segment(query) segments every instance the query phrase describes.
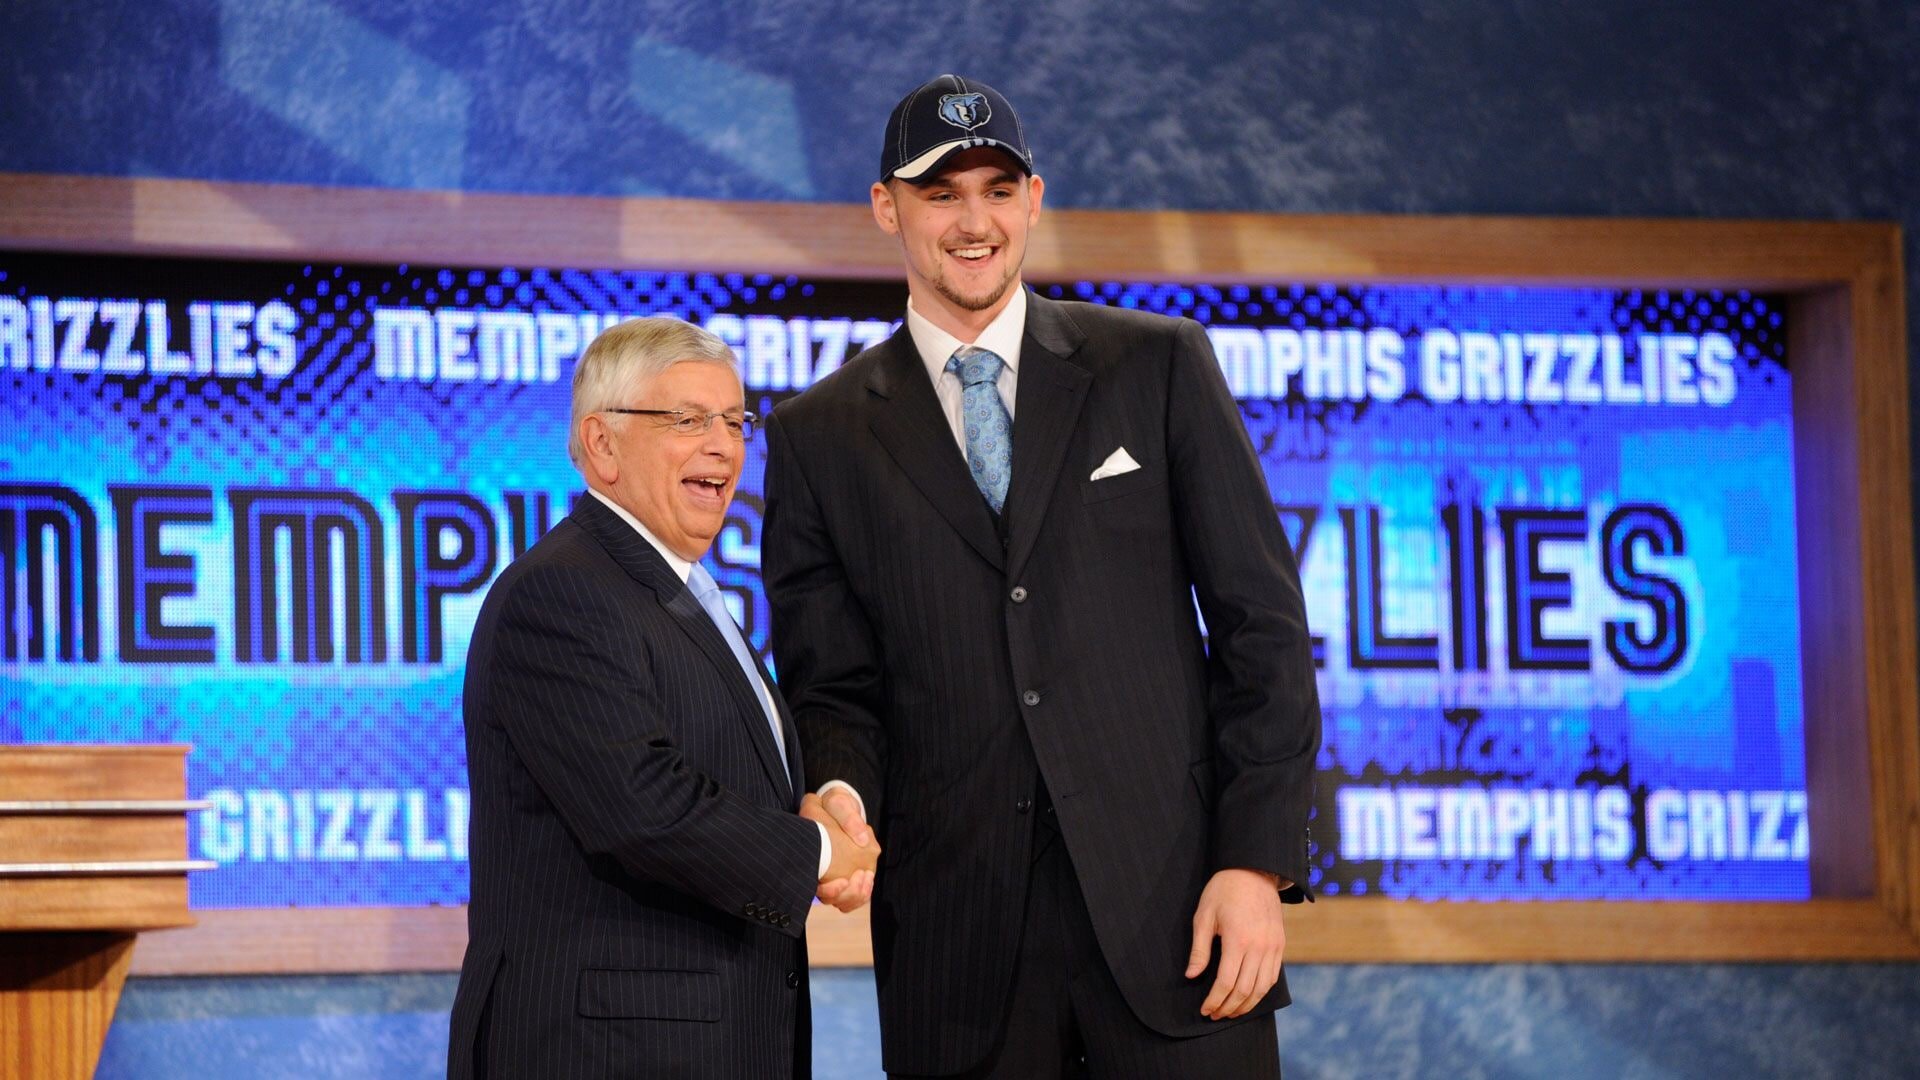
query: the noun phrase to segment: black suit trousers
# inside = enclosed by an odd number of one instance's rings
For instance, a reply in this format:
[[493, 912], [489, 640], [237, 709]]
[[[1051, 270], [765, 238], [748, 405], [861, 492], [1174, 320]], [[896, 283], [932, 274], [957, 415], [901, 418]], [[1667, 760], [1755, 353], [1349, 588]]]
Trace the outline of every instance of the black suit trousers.
[[[1170, 1038], [1143, 1025], [1129, 1008], [1102, 954], [1069, 853], [1060, 836], [1052, 803], [1043, 797], [1038, 810], [1023, 929], [1002, 1041], [984, 1063], [954, 1076], [966, 1080], [1162, 1080], [1209, 1077], [1237, 1080], [1279, 1080], [1281, 1073], [1273, 1014], [1265, 1012], [1221, 1024], [1218, 1031], [1190, 1038]], [[892, 1073], [895, 1080], [917, 1080], [915, 1074]], [[1211, 968], [1196, 981], [1210, 983], [1214, 974]]]

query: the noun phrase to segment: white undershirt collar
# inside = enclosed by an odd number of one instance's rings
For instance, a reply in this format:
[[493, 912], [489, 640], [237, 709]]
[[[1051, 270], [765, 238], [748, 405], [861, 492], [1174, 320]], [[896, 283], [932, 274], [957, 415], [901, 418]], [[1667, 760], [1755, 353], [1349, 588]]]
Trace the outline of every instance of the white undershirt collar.
[[1013, 286], [1014, 294], [1003, 309], [972, 343], [963, 342], [934, 324], [916, 310], [909, 296], [905, 321], [911, 337], [922, 358], [931, 380], [937, 384], [954, 352], [967, 343], [999, 355], [1011, 371], [1017, 374], [1028, 304], [1025, 286], [1017, 282]]
[[688, 580], [693, 564], [677, 555], [660, 541], [653, 533], [628, 511], [602, 492], [589, 487], [589, 493], [611, 509], [655, 549], [684, 585]]

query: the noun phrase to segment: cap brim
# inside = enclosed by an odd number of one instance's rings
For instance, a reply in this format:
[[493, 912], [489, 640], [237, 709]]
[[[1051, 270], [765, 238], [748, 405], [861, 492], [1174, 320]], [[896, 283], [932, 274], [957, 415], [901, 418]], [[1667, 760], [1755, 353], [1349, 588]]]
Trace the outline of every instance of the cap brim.
[[923, 183], [930, 179], [949, 158], [963, 151], [978, 148], [989, 148], [1001, 150], [1025, 173], [1031, 174], [1031, 168], [1016, 150], [995, 139], [971, 137], [938, 144], [893, 171], [892, 177], [911, 183]]

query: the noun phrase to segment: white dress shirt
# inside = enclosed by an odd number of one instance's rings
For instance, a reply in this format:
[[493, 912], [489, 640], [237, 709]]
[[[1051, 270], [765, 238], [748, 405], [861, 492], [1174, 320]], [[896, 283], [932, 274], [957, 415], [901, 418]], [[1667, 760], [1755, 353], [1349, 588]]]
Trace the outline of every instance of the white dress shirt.
[[[957, 375], [945, 369], [954, 352], [966, 344], [993, 352], [1005, 361], [995, 385], [1011, 419], [1014, 415], [1018, 372], [1028, 306], [1025, 285], [1017, 284], [1007, 305], [972, 342], [962, 342], [918, 313], [909, 298], [905, 319], [906, 327], [922, 359], [963, 458], [965, 454], [965, 430], [962, 401], [964, 389]], [[824, 798], [831, 789], [845, 789], [856, 800], [863, 820], [866, 816], [864, 801], [857, 790], [842, 780], [834, 779], [822, 784], [816, 793]]]
[[[684, 585], [690, 576], [693, 564], [668, 548], [632, 514], [599, 491], [589, 488], [589, 493], [609, 508], [652, 546]], [[831, 857], [830, 837], [824, 825], [814, 822], [820, 833], [822, 847], [818, 863], [817, 878], [823, 879], [830, 865]], [[753, 681], [768, 716], [777, 717], [781, 714], [770, 696], [770, 690], [755, 673]]]
[[942, 408], [964, 457], [965, 443], [962, 397], [964, 389], [957, 375], [945, 369], [953, 353], [964, 345], [971, 345], [996, 353], [1005, 363], [995, 385], [1011, 419], [1015, 413], [1017, 379], [1027, 308], [1027, 296], [1024, 286], [1018, 286], [1007, 305], [973, 342], [963, 342], [938, 327], [917, 312], [909, 299], [905, 321], [909, 333], [922, 358]]

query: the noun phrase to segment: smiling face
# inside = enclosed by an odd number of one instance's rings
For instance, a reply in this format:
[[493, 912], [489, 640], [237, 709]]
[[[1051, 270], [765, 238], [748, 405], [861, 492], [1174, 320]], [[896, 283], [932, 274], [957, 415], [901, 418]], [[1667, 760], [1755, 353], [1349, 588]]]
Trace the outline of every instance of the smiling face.
[[1019, 281], [1029, 231], [1039, 217], [1044, 186], [1039, 176], [1026, 176], [1002, 151], [981, 147], [954, 155], [930, 181], [917, 185], [899, 181], [874, 184], [871, 193], [874, 217], [883, 230], [901, 239], [909, 287], [915, 310], [961, 340], [972, 340], [1004, 306]]
[[[595, 413], [584, 417], [580, 434], [588, 462], [588, 483], [626, 509], [668, 548], [689, 561], [698, 561], [707, 552], [721, 528], [743, 466], [744, 442], [729, 434], [725, 423], [714, 421], [703, 435], [685, 436], [670, 430], [671, 417]], [[621, 407], [738, 413], [745, 409], [740, 377], [726, 364], [683, 360], [640, 384]]]

